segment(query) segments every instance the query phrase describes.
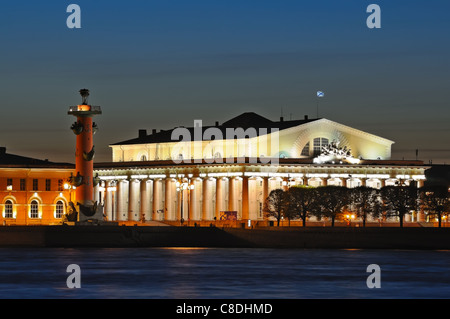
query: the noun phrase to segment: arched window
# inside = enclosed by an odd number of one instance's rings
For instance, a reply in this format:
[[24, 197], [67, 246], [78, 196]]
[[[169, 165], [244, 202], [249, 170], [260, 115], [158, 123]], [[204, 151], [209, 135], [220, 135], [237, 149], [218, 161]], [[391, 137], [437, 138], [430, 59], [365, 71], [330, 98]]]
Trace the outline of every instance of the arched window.
[[323, 146], [325, 146], [329, 144], [329, 140], [326, 138], [315, 138], [314, 141], [314, 149], [313, 147], [314, 155], [316, 156], [320, 154]]
[[147, 159], [146, 155], [142, 155], [141, 157], [141, 161], [147, 161]]
[[13, 204], [11, 200], [7, 200], [5, 203], [4, 216], [4, 218], [13, 218]]
[[37, 200], [33, 200], [31, 203], [30, 208], [30, 218], [39, 218], [39, 204]]
[[63, 201], [59, 200], [56, 204], [55, 211], [55, 218], [59, 219], [63, 217], [64, 213], [64, 205]]
[[301, 155], [304, 156], [309, 156], [310, 154], [310, 142], [306, 143], [306, 144], [302, 150]]

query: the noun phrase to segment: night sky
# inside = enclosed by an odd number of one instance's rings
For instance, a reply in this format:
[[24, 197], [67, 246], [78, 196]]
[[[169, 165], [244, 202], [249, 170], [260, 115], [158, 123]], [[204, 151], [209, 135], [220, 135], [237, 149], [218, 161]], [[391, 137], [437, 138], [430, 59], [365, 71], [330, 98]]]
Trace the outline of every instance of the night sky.
[[[103, 115], [94, 118], [100, 129], [95, 136], [97, 162], [111, 160], [110, 144], [137, 137], [139, 129], [169, 129], [179, 125], [192, 126], [195, 119], [202, 119], [204, 125], [213, 125], [215, 121], [223, 122], [244, 112], [254, 112], [273, 120], [279, 120], [282, 111], [285, 120], [316, 116], [316, 91], [325, 91], [325, 97], [320, 99], [319, 116], [395, 141], [392, 158], [397, 159], [415, 159], [418, 148], [421, 161], [450, 164], [450, 105], [449, 101], [450, 71], [450, 0], [417, 1], [343, 0], [311, 1], [289, 0], [141, 0], [110, 0], [3, 1], [0, 5], [0, 95], [1, 99], [0, 144], [10, 153], [55, 161], [74, 162], [75, 136], [69, 128], [76, 118], [67, 114], [69, 106], [81, 103], [78, 89], [87, 88], [91, 91], [90, 104], [102, 106]], [[369, 29], [366, 24], [367, 6], [376, 2], [381, 8], [381, 29]], [[66, 7], [73, 2], [81, 7], [81, 29], [68, 29]]]

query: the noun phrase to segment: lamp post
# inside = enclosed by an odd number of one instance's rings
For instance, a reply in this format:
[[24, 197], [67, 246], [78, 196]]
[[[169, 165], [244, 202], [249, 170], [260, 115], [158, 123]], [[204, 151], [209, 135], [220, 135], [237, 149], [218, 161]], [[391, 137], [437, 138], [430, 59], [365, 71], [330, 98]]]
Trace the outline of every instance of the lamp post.
[[346, 216], [347, 222], [348, 224], [346, 225], [351, 226], [351, 223], [352, 219], [356, 218], [355, 217], [355, 215], [351, 214], [352, 215], [347, 214]]
[[76, 190], [76, 186], [74, 186], [69, 183], [66, 183], [63, 185], [64, 189], [69, 191], [69, 202], [72, 202], [72, 189]]
[[[183, 210], [184, 202], [184, 191], [187, 190], [192, 190], [195, 188], [194, 184], [191, 184], [189, 180], [187, 182], [182, 180], [176, 182], [176, 187], [177, 192], [181, 192], [181, 219], [180, 221], [182, 226], [184, 222]], [[188, 197], [188, 209], [189, 209], [189, 205], [190, 197]], [[188, 225], [189, 223], [189, 210], [188, 211]]]

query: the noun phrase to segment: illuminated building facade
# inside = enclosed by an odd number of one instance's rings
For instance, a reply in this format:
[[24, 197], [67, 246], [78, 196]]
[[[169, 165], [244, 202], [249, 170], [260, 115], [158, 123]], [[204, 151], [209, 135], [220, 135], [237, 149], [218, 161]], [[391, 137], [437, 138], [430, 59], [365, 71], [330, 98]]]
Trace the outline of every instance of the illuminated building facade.
[[[193, 127], [159, 131], [153, 130], [149, 136], [145, 130], [140, 130], [137, 138], [111, 145], [114, 160], [109, 163], [97, 163], [94, 168], [101, 181], [94, 191], [95, 199], [104, 205], [104, 212], [108, 220], [131, 222], [155, 220], [176, 224], [184, 223], [209, 224], [225, 219], [227, 223], [234, 219], [247, 225], [262, 224], [266, 222], [263, 212], [264, 201], [272, 189], [287, 188], [294, 185], [339, 185], [352, 188], [362, 185], [378, 188], [389, 185], [408, 184], [414, 181], [419, 188], [424, 183], [426, 166], [420, 161], [390, 161], [392, 141], [325, 119], [312, 119], [272, 121], [254, 113], [245, 113], [222, 124], [204, 127], [200, 121], [195, 121]], [[407, 220], [414, 221], [423, 220], [423, 216], [418, 213], [408, 216]]]
[[6, 148], [2, 147], [0, 151], [0, 209], [2, 213], [0, 219], [0, 225], [43, 225], [60, 224], [67, 209], [71, 196], [73, 196], [71, 189], [67, 187], [67, 180], [74, 171], [74, 165], [63, 163], [57, 163], [6, 153]]

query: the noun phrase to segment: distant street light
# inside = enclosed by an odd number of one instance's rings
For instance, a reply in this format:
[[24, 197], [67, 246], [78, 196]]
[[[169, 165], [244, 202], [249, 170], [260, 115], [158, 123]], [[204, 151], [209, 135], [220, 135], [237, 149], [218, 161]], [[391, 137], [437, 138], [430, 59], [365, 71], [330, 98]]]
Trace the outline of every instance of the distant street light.
[[[176, 187], [177, 192], [181, 192], [181, 221], [180, 219], [181, 225], [183, 225], [184, 221], [183, 211], [184, 201], [184, 190], [193, 190], [195, 187], [193, 183], [192, 185], [188, 179], [187, 183], [186, 181], [177, 181], [176, 184], [177, 189]], [[188, 197], [188, 206], [189, 208], [190, 201], [190, 197]], [[188, 212], [188, 223], [189, 221], [189, 210]]]
[[355, 215], [351, 214], [352, 215], [348, 214], [346, 215], [347, 225], [350, 226], [351, 224], [352, 219], [355, 219]]

